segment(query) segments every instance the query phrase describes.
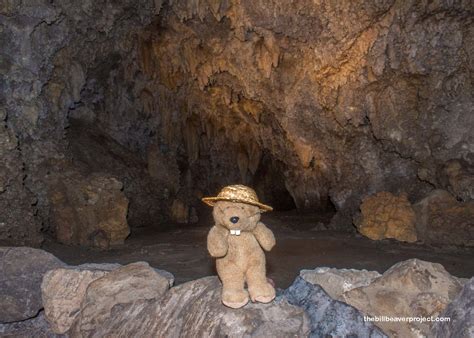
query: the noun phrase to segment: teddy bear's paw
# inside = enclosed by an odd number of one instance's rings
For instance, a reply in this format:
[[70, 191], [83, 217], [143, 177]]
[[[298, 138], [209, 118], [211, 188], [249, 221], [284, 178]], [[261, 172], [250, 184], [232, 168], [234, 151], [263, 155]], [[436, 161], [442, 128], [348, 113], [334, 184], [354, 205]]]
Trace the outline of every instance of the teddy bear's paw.
[[272, 301], [275, 297], [275, 290], [271, 284], [270, 283], [266, 283], [261, 285], [260, 285], [249, 288], [250, 296], [253, 302], [268, 303]]
[[222, 296], [222, 302], [225, 306], [236, 309], [245, 306], [249, 301], [248, 292], [244, 290], [224, 290]]

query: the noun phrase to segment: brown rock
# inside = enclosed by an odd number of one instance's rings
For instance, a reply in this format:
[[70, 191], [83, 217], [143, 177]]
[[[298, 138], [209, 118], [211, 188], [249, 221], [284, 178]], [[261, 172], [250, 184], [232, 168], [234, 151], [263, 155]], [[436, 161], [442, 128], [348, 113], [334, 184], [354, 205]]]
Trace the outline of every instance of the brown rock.
[[[343, 294], [340, 299], [358, 309], [367, 315], [372, 316], [415, 317], [437, 317], [461, 290], [462, 286], [458, 280], [447, 272], [441, 264], [426, 262], [416, 259], [412, 259], [395, 264], [380, 277], [367, 286], [357, 288]], [[376, 322], [381, 329], [390, 336], [403, 337], [416, 337], [429, 335], [431, 323], [409, 322]]]
[[418, 237], [426, 243], [431, 244], [444, 244], [455, 245], [474, 246], [474, 201], [462, 203], [456, 200], [449, 192], [442, 190], [435, 190], [426, 197], [414, 205], [414, 209], [416, 213], [416, 222]]
[[101, 270], [82, 270], [66, 268], [62, 268], [49, 271], [44, 277], [41, 286], [42, 298], [45, 315], [53, 331], [58, 334], [62, 334], [66, 332], [79, 314], [81, 308], [81, 304], [84, 298], [87, 288], [91, 282], [104, 276], [108, 272]]
[[122, 191], [122, 183], [112, 177], [96, 174], [85, 177], [73, 171], [54, 177], [50, 185], [49, 192], [51, 207], [52, 220], [56, 227], [56, 234], [58, 241], [67, 244], [90, 246], [105, 248], [114, 245], [122, 244], [130, 232], [127, 222], [128, 201]]
[[360, 208], [362, 214], [361, 219], [355, 221], [357, 227], [360, 233], [374, 240], [380, 240], [386, 238], [393, 238], [402, 241], [411, 242], [415, 242], [417, 238], [415, 226], [415, 214], [405, 194], [399, 196], [395, 196], [388, 192], [380, 192], [375, 195], [365, 198]]
[[82, 332], [86, 334], [93, 332], [98, 327], [100, 327], [111, 321], [115, 321], [115, 317], [112, 313], [115, 306], [121, 307], [128, 303], [131, 303], [142, 300], [147, 300], [160, 298], [169, 288], [169, 280], [159, 274], [145, 262], [137, 262], [125, 266], [112, 271], [103, 277], [95, 280], [87, 288], [86, 293], [81, 305], [81, 311], [76, 321], [77, 328]]
[[89, 322], [87, 326], [77, 321], [68, 333], [73, 336], [82, 336], [165, 337], [213, 337], [220, 336], [239, 337], [243, 336], [262, 337], [282, 337], [307, 336], [309, 332], [309, 321], [303, 309], [291, 305], [284, 299], [267, 304], [249, 304], [243, 308], [236, 310], [225, 307], [220, 301], [221, 293], [220, 281], [216, 277], [207, 277], [174, 287], [161, 298], [146, 300], [137, 300], [132, 303], [115, 306], [109, 318], [104, 322], [96, 320]]

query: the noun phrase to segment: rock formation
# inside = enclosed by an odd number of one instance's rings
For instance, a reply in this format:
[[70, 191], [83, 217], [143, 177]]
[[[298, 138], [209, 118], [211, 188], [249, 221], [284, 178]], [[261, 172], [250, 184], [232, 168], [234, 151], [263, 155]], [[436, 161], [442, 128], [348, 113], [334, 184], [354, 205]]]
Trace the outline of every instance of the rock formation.
[[[471, 7], [469, 1], [435, 1], [424, 3], [400, 0], [323, 2], [305, 0], [296, 2], [231, 0], [227, 1], [93, 1], [36, 2], [25, 4], [11, 0], [0, 5], [0, 73], [4, 80], [0, 88], [0, 154], [5, 165], [0, 168], [0, 209], [9, 211], [0, 215], [0, 241], [7, 243], [39, 245], [41, 238], [40, 229], [53, 232], [48, 194], [48, 176], [63, 171], [65, 161], [79, 167], [85, 162], [78, 157], [115, 142], [124, 151], [99, 169], [100, 157], [90, 156], [85, 170], [115, 176], [124, 184], [124, 193], [130, 201], [129, 223], [133, 228], [169, 218], [172, 200], [180, 199], [190, 209], [199, 205], [197, 197], [217, 192], [223, 185], [240, 182], [255, 186], [262, 199], [278, 208], [323, 209], [332, 205], [339, 211], [331, 225], [348, 230], [363, 198], [383, 190], [397, 195], [405, 190], [411, 203], [424, 197], [434, 188], [446, 189], [464, 201], [472, 200], [474, 115], [471, 77], [473, 48]], [[81, 146], [73, 119], [100, 132], [89, 152]], [[134, 170], [124, 170], [121, 178], [112, 173], [126, 161], [134, 157]]]
[[428, 244], [441, 245], [474, 246], [474, 201], [464, 202], [457, 201], [451, 194], [444, 190], [435, 190], [426, 197], [413, 206], [417, 215], [417, 230], [419, 238]]
[[0, 323], [9, 322], [22, 321], [36, 316], [43, 306], [41, 299], [41, 284], [44, 274], [49, 270], [64, 266], [65, 264], [51, 254], [41, 250], [23, 247], [19, 248], [0, 247]]
[[[359, 287], [342, 294], [339, 299], [353, 306], [369, 316], [416, 317], [439, 317], [446, 307], [457, 295], [461, 290], [462, 286], [458, 280], [452, 276], [439, 264], [412, 259], [394, 265], [381, 276], [367, 286]], [[383, 321], [376, 324], [390, 336], [395, 335], [399, 337], [411, 337], [428, 336], [433, 322], [397, 322]]]
[[310, 283], [320, 285], [329, 296], [334, 299], [339, 299], [342, 294], [356, 288], [370, 285], [371, 282], [382, 275], [376, 271], [359, 270], [351, 269], [339, 269], [323, 267], [312, 270], [301, 270], [300, 275], [301, 278]]
[[66, 244], [89, 246], [104, 248], [115, 245], [122, 244], [130, 232], [127, 221], [127, 217], [129, 201], [122, 192], [123, 184], [114, 178], [96, 174], [85, 177], [72, 171], [68, 171], [51, 179], [49, 190], [49, 200], [51, 208], [51, 221], [55, 228], [56, 239], [60, 242]]
[[432, 336], [437, 338], [448, 337], [470, 337], [474, 336], [474, 278], [471, 278], [464, 286], [462, 290], [458, 295], [446, 308], [441, 314], [440, 316], [450, 318], [450, 321], [440, 322], [435, 323], [432, 328]]
[[395, 196], [387, 192], [380, 192], [375, 195], [365, 198], [360, 206], [361, 214], [354, 222], [360, 233], [372, 239], [377, 240], [388, 238], [393, 238], [402, 241], [411, 242], [415, 242], [417, 239], [415, 224], [416, 217], [412, 207], [406, 195]]
[[[0, 248], [0, 271], [5, 271], [7, 278], [1, 286], [0, 303], [0, 334], [23, 336], [65, 337], [88, 336], [158, 336], [163, 337], [186, 336], [253, 336], [258, 337], [279, 336], [338, 336], [381, 337], [391, 336], [410, 337], [432, 334], [439, 337], [449, 335], [468, 336], [472, 329], [472, 281], [462, 281], [446, 272], [441, 265], [413, 259], [396, 264], [382, 275], [372, 271], [322, 268], [302, 271], [290, 287], [280, 291], [275, 300], [267, 304], [251, 303], [237, 310], [225, 307], [220, 300], [221, 284], [216, 276], [201, 278], [172, 288], [173, 276], [165, 271], [154, 269], [143, 261], [122, 266], [118, 264], [85, 264], [78, 266], [68, 266], [42, 250], [23, 248]], [[365, 321], [363, 316], [420, 316], [424, 317], [449, 316], [453, 320], [448, 323], [395, 323]]]

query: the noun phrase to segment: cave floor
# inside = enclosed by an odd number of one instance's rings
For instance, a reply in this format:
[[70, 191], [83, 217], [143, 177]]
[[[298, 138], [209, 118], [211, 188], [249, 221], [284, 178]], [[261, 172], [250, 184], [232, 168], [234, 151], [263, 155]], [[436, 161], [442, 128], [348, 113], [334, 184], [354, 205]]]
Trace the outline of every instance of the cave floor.
[[[444, 248], [398, 242], [393, 240], [373, 241], [358, 234], [338, 231], [318, 230], [318, 224], [328, 222], [329, 215], [303, 215], [292, 212], [275, 212], [264, 216], [262, 220], [274, 231], [278, 244], [267, 256], [268, 276], [273, 279], [278, 287], [287, 288], [296, 277], [301, 269], [311, 269], [324, 266], [339, 268], [349, 268], [375, 270], [382, 273], [394, 264], [407, 259], [416, 258], [442, 264], [448, 272], [458, 277], [471, 278], [474, 274], [474, 248]], [[138, 261], [145, 261], [154, 267], [166, 270], [174, 274], [177, 284], [209, 275], [215, 275], [214, 262], [206, 250], [206, 237], [210, 226], [202, 225], [170, 225], [166, 228], [158, 230], [150, 227], [135, 229], [124, 245], [107, 251], [96, 249], [62, 245], [50, 240], [45, 241], [43, 249], [52, 253], [65, 262], [74, 265], [85, 263], [118, 263], [125, 264]]]

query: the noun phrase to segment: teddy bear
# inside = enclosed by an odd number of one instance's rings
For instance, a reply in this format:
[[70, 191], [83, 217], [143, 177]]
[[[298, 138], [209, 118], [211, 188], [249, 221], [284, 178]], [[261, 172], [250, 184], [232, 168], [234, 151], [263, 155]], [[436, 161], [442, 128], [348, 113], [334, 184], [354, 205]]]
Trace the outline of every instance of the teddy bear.
[[[254, 190], [244, 185], [232, 185], [223, 188], [217, 197], [206, 197], [201, 200], [207, 204], [213, 207], [213, 216], [215, 223], [207, 236], [207, 247], [210, 255], [216, 259], [216, 269], [223, 286], [222, 291], [222, 303], [231, 308], [240, 308], [247, 304], [250, 298], [253, 302], [269, 303], [275, 298], [275, 289], [268, 281], [266, 277], [266, 264], [264, 250], [269, 251], [275, 246], [275, 238], [271, 230], [266, 227], [260, 220], [262, 212], [271, 211], [273, 207], [260, 203]], [[246, 282], [248, 291], [244, 288]]]

